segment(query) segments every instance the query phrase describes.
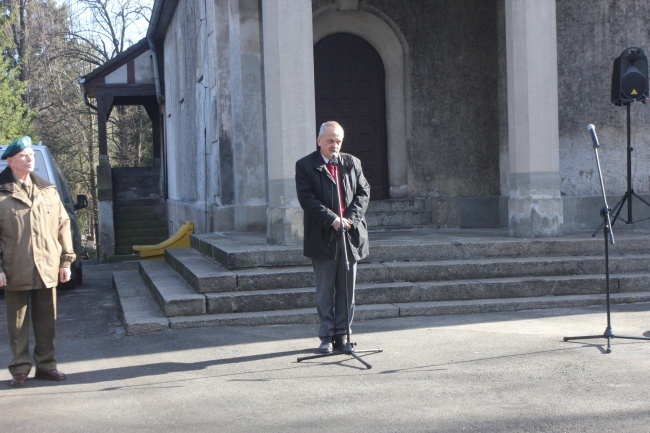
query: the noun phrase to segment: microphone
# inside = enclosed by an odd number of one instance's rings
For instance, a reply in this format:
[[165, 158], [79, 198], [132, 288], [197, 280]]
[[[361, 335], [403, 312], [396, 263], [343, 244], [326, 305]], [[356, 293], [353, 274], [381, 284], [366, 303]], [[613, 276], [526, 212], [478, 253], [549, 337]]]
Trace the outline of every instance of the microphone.
[[339, 163], [339, 154], [337, 153], [333, 153], [331, 156], [331, 160], [333, 164], [338, 165]]
[[599, 147], [599, 144], [595, 129], [595, 127], [593, 124], [589, 124], [588, 127], [588, 131], [590, 132], [593, 143], [594, 150], [595, 149]]

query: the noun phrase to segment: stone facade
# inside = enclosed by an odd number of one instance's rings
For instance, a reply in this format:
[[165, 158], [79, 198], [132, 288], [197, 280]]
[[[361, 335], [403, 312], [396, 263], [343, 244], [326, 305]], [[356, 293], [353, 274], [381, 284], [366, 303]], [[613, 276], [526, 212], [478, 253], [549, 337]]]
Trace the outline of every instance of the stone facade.
[[[622, 2], [606, 1], [588, 2], [584, 1], [558, 0], [557, 4], [558, 80], [561, 190], [565, 206], [565, 220], [570, 227], [590, 228], [601, 221], [597, 211], [602, 207], [594, 152], [587, 131], [587, 124], [595, 124], [600, 143], [599, 153], [610, 207], [614, 206], [627, 189], [626, 166], [627, 131], [625, 107], [616, 106], [610, 102], [613, 61], [628, 47], [640, 47], [650, 56], [650, 34], [647, 28], [647, 17], [650, 12], [650, 3], [640, 0]], [[644, 138], [650, 136], [650, 107], [639, 102], [631, 105], [632, 165], [632, 188], [647, 200], [650, 192], [650, 141]], [[633, 220], [648, 218], [647, 207], [634, 198], [633, 203]]]
[[[394, 199], [424, 199], [432, 206], [449, 206], [449, 211], [435, 209], [433, 225], [454, 227], [503, 226], [519, 237], [560, 236], [564, 231], [598, 226], [599, 189], [594, 155], [586, 125], [595, 124], [599, 135], [605, 182], [612, 206], [626, 189], [626, 109], [610, 103], [611, 76], [614, 58], [630, 45], [650, 50], [646, 21], [650, 8], [646, 1], [504, 0], [314, 0], [310, 3], [287, 0], [179, 0], [164, 39], [165, 147], [170, 227], [172, 231], [191, 219], [198, 233], [212, 231], [266, 231], [269, 243], [286, 244], [300, 242], [301, 218], [293, 184], [293, 163], [314, 148], [316, 129], [314, 112], [313, 45], [330, 33], [345, 32], [361, 36], [373, 46], [383, 59], [386, 75], [389, 196]], [[650, 192], [649, 150], [643, 139], [650, 131], [650, 116], [644, 104], [632, 104], [634, 190], [642, 196]], [[646, 208], [635, 204], [641, 217]]]

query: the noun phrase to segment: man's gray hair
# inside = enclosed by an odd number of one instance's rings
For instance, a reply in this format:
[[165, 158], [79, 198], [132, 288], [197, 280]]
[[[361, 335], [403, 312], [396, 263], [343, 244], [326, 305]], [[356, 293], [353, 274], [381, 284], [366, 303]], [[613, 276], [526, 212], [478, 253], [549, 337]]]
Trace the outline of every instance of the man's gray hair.
[[337, 128], [343, 131], [343, 129], [339, 123], [335, 121], [325, 121], [321, 126], [318, 135], [319, 137], [323, 136], [323, 135], [328, 128]]

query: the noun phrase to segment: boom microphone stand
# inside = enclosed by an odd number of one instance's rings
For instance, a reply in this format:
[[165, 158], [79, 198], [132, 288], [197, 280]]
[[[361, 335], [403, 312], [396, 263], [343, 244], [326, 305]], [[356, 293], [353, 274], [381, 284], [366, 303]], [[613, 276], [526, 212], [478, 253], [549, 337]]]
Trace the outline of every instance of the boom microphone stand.
[[637, 337], [619, 336], [615, 335], [612, 329], [611, 322], [609, 271], [609, 256], [608, 247], [609, 243], [614, 244], [614, 236], [612, 230], [612, 220], [609, 215], [613, 212], [608, 207], [599, 157], [597, 148], [599, 147], [594, 125], [590, 124], [588, 128], [592, 138], [594, 148], [598, 171], [603, 202], [603, 207], [600, 212], [603, 219], [605, 250], [605, 265], [606, 287], [606, 298], [607, 326], [605, 332], [601, 335], [584, 336], [568, 337], [564, 337], [564, 341], [603, 338], [607, 338], [607, 346], [606, 353], [611, 353], [611, 339], [616, 338], [642, 340], [650, 340], [650, 338], [642, 337]]
[[[612, 220], [612, 225], [620, 218], [627, 224], [644, 221], [650, 218], [645, 218], [635, 221], [633, 220], [632, 207], [632, 197], [635, 197], [647, 206], [650, 206], [650, 204], [636, 193], [632, 187], [631, 155], [634, 149], [631, 142], [631, 102], [627, 102], [627, 152], [627, 190], [611, 211], [614, 216]], [[626, 202], [627, 202], [627, 220], [619, 216]], [[593, 237], [605, 226], [605, 221], [603, 221], [591, 236]]]
[[343, 223], [343, 217], [341, 204], [341, 191], [339, 187], [339, 183], [342, 179], [341, 172], [343, 167], [340, 158], [337, 154], [333, 154], [332, 158], [337, 168], [336, 187], [339, 206], [339, 216], [341, 223], [339, 230], [340, 236], [339, 248], [343, 250], [342, 252], [344, 260], [345, 272], [344, 284], [345, 288], [346, 304], [347, 343], [342, 351], [337, 349], [331, 353], [327, 353], [297, 358], [297, 363], [306, 360], [341, 355], [348, 355], [353, 357], [364, 365], [368, 369], [372, 369], [371, 365], [358, 356], [359, 353], [376, 353], [383, 352], [383, 348], [362, 350], [355, 350], [356, 343], [352, 343], [350, 337], [351, 333], [350, 324], [350, 299], [348, 290], [348, 272], [350, 268], [347, 252], [347, 238]]

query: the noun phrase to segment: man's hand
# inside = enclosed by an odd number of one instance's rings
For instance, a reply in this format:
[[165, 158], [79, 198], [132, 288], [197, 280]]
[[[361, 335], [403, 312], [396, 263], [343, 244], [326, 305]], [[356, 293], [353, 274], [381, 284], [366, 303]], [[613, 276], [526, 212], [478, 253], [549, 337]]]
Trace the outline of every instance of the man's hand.
[[59, 281], [63, 283], [70, 281], [71, 277], [71, 272], [70, 268], [60, 268], [59, 275]]
[[5, 287], [7, 284], [7, 280], [6, 275], [4, 272], [0, 272], [0, 287]]
[[[352, 221], [346, 218], [342, 218], [343, 224], [343, 230], [347, 230], [352, 227]], [[335, 231], [340, 231], [341, 225], [341, 218], [337, 218], [334, 222], [332, 226], [333, 227]]]

